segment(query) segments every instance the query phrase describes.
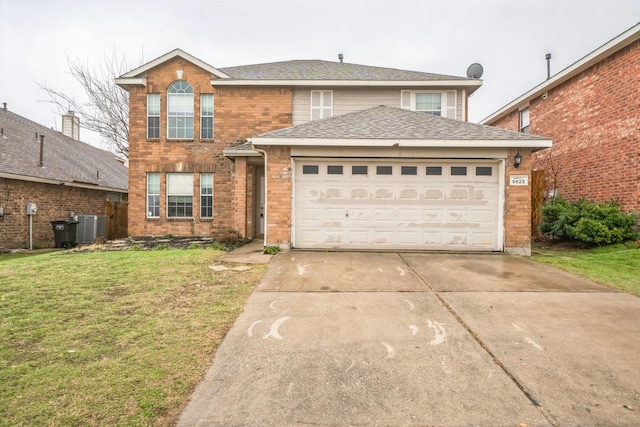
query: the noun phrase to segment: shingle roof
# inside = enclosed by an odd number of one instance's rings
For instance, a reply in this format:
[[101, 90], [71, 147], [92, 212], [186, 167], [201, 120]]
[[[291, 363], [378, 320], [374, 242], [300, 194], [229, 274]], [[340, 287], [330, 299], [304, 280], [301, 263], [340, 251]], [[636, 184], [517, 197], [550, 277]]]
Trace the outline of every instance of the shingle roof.
[[[69, 184], [91, 184], [101, 188], [126, 191], [128, 187], [128, 169], [114, 154], [68, 137], [57, 131], [48, 128], [9, 111], [0, 108], [0, 126], [3, 130], [3, 136], [0, 136], [0, 174], [9, 174], [21, 177], [57, 181]], [[35, 135], [44, 135], [43, 168], [39, 166], [40, 154], [40, 138]]]
[[468, 80], [468, 78], [436, 74], [354, 64], [317, 60], [293, 60], [289, 61], [222, 68], [218, 69], [234, 79], [241, 80], [352, 80], [393, 81]]
[[438, 140], [546, 140], [547, 138], [509, 131], [493, 127], [436, 116], [423, 112], [419, 112], [384, 106], [380, 106], [365, 110], [306, 123], [257, 135], [255, 138], [285, 138], [360, 139], [405, 139]]

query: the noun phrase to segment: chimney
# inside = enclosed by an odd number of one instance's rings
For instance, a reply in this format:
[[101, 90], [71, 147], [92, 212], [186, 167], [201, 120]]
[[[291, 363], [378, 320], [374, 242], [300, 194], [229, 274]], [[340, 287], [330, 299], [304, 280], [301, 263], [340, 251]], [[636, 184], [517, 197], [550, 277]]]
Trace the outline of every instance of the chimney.
[[68, 113], [62, 116], [62, 134], [68, 137], [72, 138], [76, 140], [80, 140], [79, 135], [80, 128], [80, 124], [79, 117], [75, 115], [75, 111], [68, 111]]
[[7, 109], [7, 104], [5, 101], [3, 104], [3, 109], [6, 113]]

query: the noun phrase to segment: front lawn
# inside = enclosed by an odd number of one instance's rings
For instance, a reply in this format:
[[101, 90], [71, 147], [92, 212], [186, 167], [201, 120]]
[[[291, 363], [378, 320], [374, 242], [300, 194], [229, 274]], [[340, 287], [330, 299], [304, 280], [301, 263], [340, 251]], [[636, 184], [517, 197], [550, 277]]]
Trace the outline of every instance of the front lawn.
[[249, 270], [216, 272], [208, 267], [224, 252], [209, 249], [68, 253], [59, 252], [28, 256], [0, 255], [0, 426], [151, 426], [173, 425], [193, 390], [211, 363], [215, 350], [242, 309], [247, 298], [266, 270], [266, 265], [252, 265]]
[[640, 250], [636, 243], [610, 245], [589, 249], [577, 249], [563, 250], [552, 247], [536, 247], [534, 244], [532, 259], [538, 262], [551, 265], [572, 273], [632, 294], [640, 296]]

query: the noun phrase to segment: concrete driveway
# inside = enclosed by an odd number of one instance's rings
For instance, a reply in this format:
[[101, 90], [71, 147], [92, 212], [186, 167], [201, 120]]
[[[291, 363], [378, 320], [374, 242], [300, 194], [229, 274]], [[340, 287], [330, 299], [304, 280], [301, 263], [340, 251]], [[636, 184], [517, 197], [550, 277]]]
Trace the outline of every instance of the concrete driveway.
[[179, 421], [177, 426], [449, 426], [640, 425], [640, 299], [517, 257], [499, 255], [290, 252], [274, 256], [266, 275], [216, 353], [213, 364]]

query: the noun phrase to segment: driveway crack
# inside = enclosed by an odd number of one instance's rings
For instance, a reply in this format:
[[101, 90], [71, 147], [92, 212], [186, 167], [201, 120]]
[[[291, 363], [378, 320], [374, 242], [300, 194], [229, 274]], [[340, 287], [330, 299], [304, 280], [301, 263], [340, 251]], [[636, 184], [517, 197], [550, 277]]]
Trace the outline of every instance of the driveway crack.
[[460, 324], [473, 338], [490, 357], [493, 361], [511, 380], [521, 391], [526, 397], [549, 422], [549, 423], [555, 427], [561, 426], [556, 419], [528, 392], [524, 386], [491, 350], [453, 308], [440, 294], [436, 289], [432, 287], [426, 279], [405, 259], [401, 253], [396, 253], [409, 269], [428, 289], [438, 300], [441, 304]]

